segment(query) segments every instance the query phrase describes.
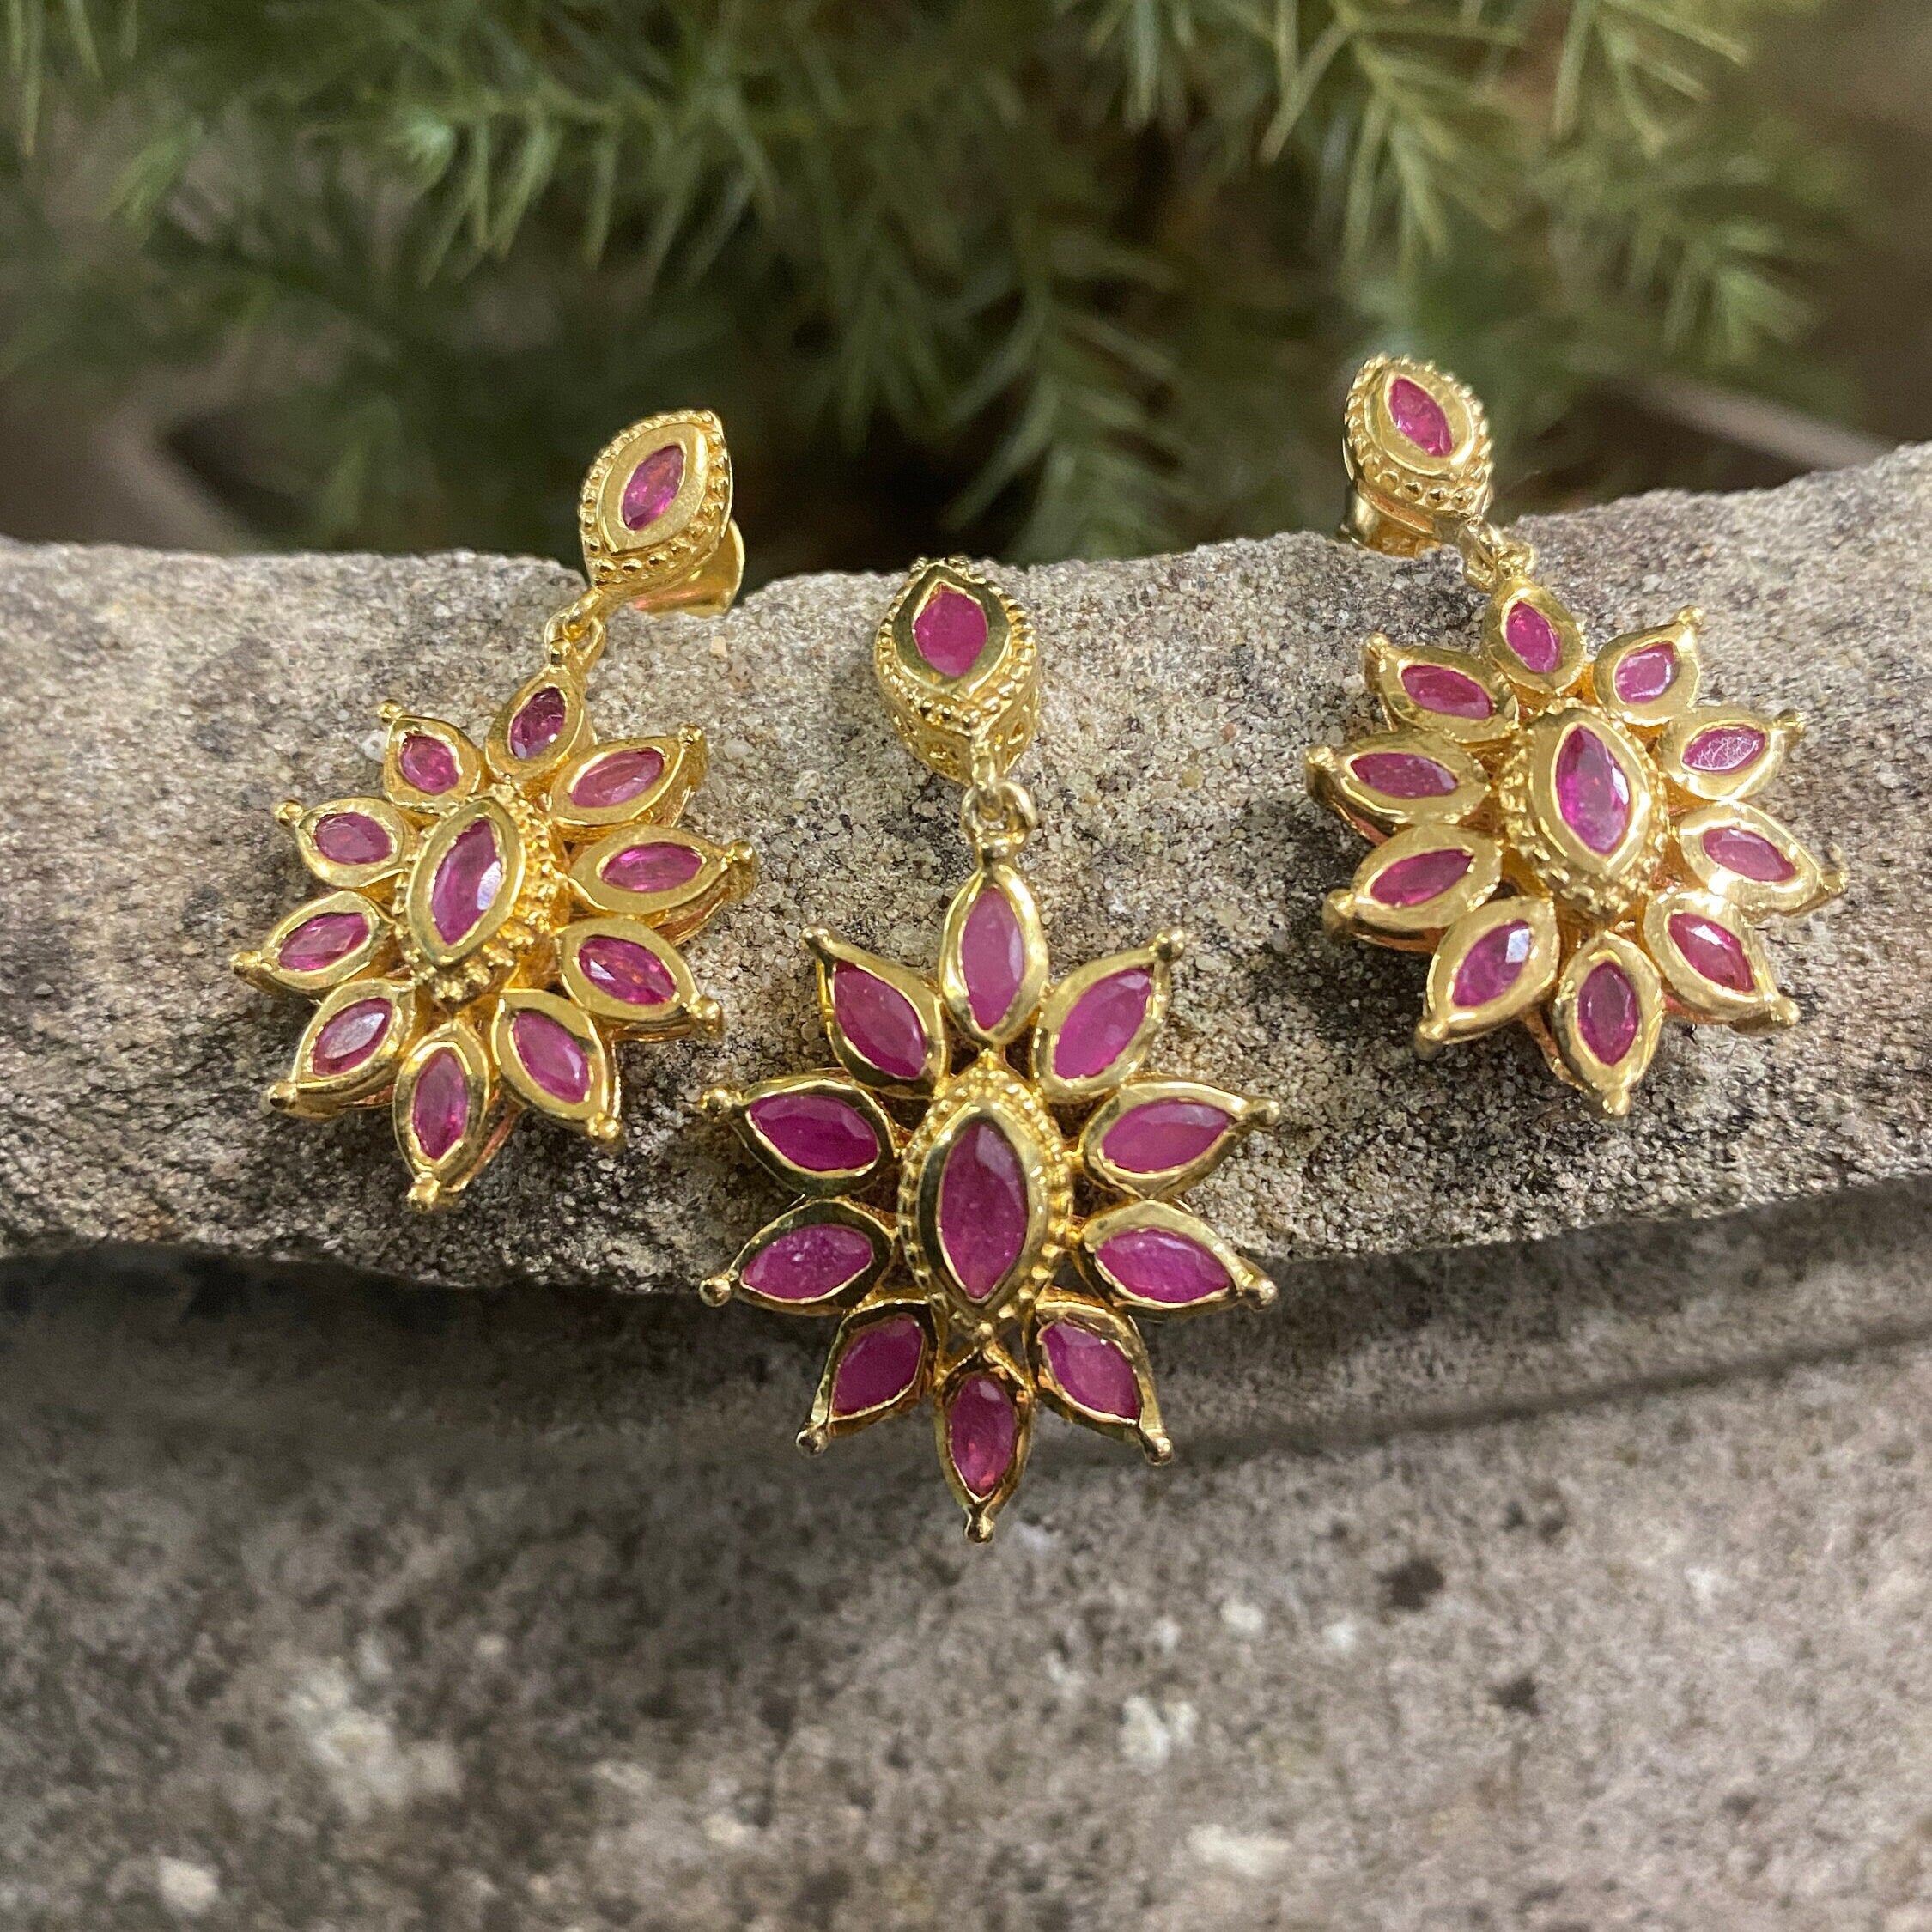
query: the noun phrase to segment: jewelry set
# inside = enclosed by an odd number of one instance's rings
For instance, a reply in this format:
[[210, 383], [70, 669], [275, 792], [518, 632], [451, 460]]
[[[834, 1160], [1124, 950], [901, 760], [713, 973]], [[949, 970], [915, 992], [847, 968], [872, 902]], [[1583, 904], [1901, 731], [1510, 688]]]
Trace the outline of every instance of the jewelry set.
[[[1019, 863], [1037, 812], [1012, 771], [1039, 726], [1042, 653], [1030, 617], [1001, 587], [952, 559], [917, 564], [878, 628], [873, 670], [894, 728], [914, 758], [963, 788], [960, 823], [973, 867], [948, 905], [930, 973], [873, 956], [817, 927], [805, 934], [833, 1065], [702, 1096], [791, 1199], [701, 1293], [836, 1322], [800, 1445], [804, 1449], [923, 1406], [970, 1539], [984, 1541], [1024, 1472], [1038, 1407], [1170, 1458], [1140, 1324], [1273, 1299], [1273, 1285], [1178, 1199], [1279, 1112], [1274, 1102], [1159, 1073], [1149, 1066], [1187, 939], [1179, 929], [1054, 977], [1037, 902]], [[1364, 671], [1387, 728], [1306, 756], [1308, 788], [1372, 843], [1352, 883], [1326, 900], [1330, 931], [1430, 957], [1419, 1053], [1522, 1021], [1558, 1075], [1613, 1116], [1625, 1114], [1668, 1017], [1752, 1030], [1792, 1024], [1797, 1008], [1776, 986], [1757, 921], [1818, 908], [1845, 884], [1753, 803], [1802, 731], [1798, 717], [1700, 702], [1699, 611], [1587, 650], [1578, 622], [1536, 575], [1533, 550], [1489, 524], [1492, 446], [1477, 398], [1430, 364], [1378, 356], [1361, 370], [1347, 399], [1348, 535], [1392, 556], [1453, 544], [1485, 606], [1473, 652], [1367, 641]], [[703, 731], [600, 740], [585, 696], [614, 608], [721, 615], [744, 572], [727, 449], [712, 415], [657, 416], [625, 429], [596, 459], [579, 503], [588, 589], [547, 623], [543, 663], [477, 742], [455, 725], [387, 705], [381, 793], [276, 811], [323, 888], [233, 964], [252, 984], [317, 1002], [271, 1106], [305, 1119], [386, 1106], [419, 1208], [454, 1202], [527, 1110], [605, 1141], [620, 1132], [620, 1044], [720, 1034], [720, 1007], [699, 991], [679, 948], [757, 878], [750, 847], [713, 842], [679, 823], [707, 769]]]

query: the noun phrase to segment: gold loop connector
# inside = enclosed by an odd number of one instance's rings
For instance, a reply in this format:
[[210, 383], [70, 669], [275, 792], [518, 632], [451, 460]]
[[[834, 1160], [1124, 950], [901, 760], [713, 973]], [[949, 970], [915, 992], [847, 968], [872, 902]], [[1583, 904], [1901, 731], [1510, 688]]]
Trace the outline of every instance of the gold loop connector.
[[970, 756], [970, 783], [962, 799], [960, 822], [962, 834], [972, 846], [980, 866], [1012, 863], [1039, 823], [1037, 809], [1028, 790], [1003, 774], [991, 745], [982, 739], [973, 744]]

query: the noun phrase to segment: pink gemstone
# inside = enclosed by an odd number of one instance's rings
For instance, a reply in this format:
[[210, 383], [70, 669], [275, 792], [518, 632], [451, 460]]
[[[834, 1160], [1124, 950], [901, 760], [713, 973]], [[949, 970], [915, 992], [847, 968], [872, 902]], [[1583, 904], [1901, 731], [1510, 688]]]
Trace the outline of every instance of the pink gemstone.
[[1705, 833], [1701, 842], [1704, 852], [1718, 864], [1740, 877], [1766, 884], [1783, 884], [1796, 877], [1796, 868], [1771, 840], [1754, 831], [1738, 826], [1718, 826]]
[[1688, 742], [1682, 755], [1683, 764], [1690, 769], [1710, 775], [1728, 775], [1748, 766], [1762, 756], [1767, 743], [1765, 733], [1755, 727], [1741, 725], [1722, 725], [1700, 732]]
[[1127, 1052], [1144, 1024], [1153, 991], [1152, 975], [1146, 968], [1132, 967], [1099, 980], [1079, 996], [1062, 1023], [1052, 1054], [1053, 1072], [1062, 1080], [1080, 1080], [1104, 1074]]
[[1558, 749], [1554, 774], [1558, 809], [1563, 819], [1586, 847], [1601, 855], [1613, 851], [1625, 836], [1631, 820], [1631, 790], [1627, 775], [1605, 740], [1593, 728], [1580, 725], [1571, 729]]
[[943, 677], [958, 678], [970, 672], [987, 640], [988, 622], [986, 611], [976, 598], [942, 584], [936, 586], [915, 617], [912, 629], [918, 649], [928, 665]]
[[375, 1052], [392, 1023], [394, 1009], [388, 999], [373, 998], [343, 1006], [318, 1030], [309, 1057], [310, 1070], [318, 1077], [335, 1077], [364, 1063]]
[[1751, 966], [1741, 939], [1714, 920], [1688, 912], [1671, 914], [1667, 926], [1672, 943], [1693, 969], [1709, 981], [1741, 993], [1752, 992], [1754, 983]]
[[1677, 677], [1678, 664], [1676, 648], [1668, 642], [1658, 642], [1630, 653], [1618, 662], [1613, 681], [1616, 697], [1625, 704], [1637, 705], [1650, 703], [1668, 691]]
[[1490, 718], [1496, 709], [1489, 693], [1477, 679], [1453, 668], [1425, 663], [1407, 665], [1400, 674], [1401, 685], [1416, 705], [1425, 711], [1475, 720]]
[[419, 1070], [411, 1098], [410, 1121], [413, 1134], [424, 1158], [433, 1163], [440, 1160], [461, 1141], [468, 1123], [470, 1109], [469, 1082], [461, 1056], [450, 1048], [435, 1052]]
[[330, 862], [347, 866], [367, 866], [382, 862], [391, 858], [395, 848], [389, 831], [380, 821], [362, 812], [344, 812], [330, 814], [316, 823], [313, 835], [315, 849]]
[[1504, 995], [1520, 976], [1532, 951], [1533, 933], [1528, 923], [1515, 921], [1492, 928], [1473, 944], [1459, 966], [1452, 987], [1452, 1003], [1466, 1009], [1478, 1007]]
[[488, 818], [478, 818], [459, 833], [442, 859], [430, 888], [430, 918], [445, 945], [454, 945], [477, 926], [495, 902], [503, 883], [504, 869], [495, 827]]
[[1096, 1253], [1102, 1267], [1128, 1292], [1144, 1300], [1174, 1305], [1191, 1303], [1227, 1289], [1230, 1279], [1219, 1260], [1206, 1246], [1179, 1233], [1154, 1226], [1127, 1229], [1102, 1242]]
[[1365, 787], [1388, 798], [1408, 799], [1448, 795], [1457, 788], [1455, 775], [1441, 762], [1417, 753], [1376, 752], [1359, 755], [1350, 761], [1353, 776]]
[[439, 738], [419, 732], [406, 735], [398, 752], [398, 763], [402, 778], [418, 793], [427, 796], [439, 796], [454, 788], [460, 778], [460, 764], [453, 749]]
[[1589, 1052], [1601, 1066], [1611, 1069], [1620, 1064], [1629, 1052], [1639, 1030], [1641, 1013], [1637, 990], [1622, 966], [1607, 959], [1591, 969], [1578, 993], [1576, 1012], [1577, 1030]]
[[1221, 1109], [1204, 1103], [1168, 1097], [1131, 1109], [1120, 1117], [1102, 1139], [1101, 1151], [1108, 1161], [1128, 1173], [1154, 1176], [1182, 1168], [1206, 1155], [1229, 1131], [1231, 1118]]
[[369, 918], [361, 912], [338, 912], [316, 914], [295, 928], [282, 942], [277, 953], [277, 963], [285, 971], [307, 973], [321, 971], [348, 957], [366, 940], [370, 930]]
[[831, 1405], [835, 1415], [849, 1416], [879, 1407], [896, 1399], [913, 1386], [920, 1372], [925, 1349], [925, 1335], [919, 1321], [908, 1314], [890, 1318], [862, 1329], [848, 1345], [834, 1378]]
[[569, 795], [573, 804], [588, 810], [601, 810], [624, 804], [643, 794], [657, 783], [665, 766], [662, 754], [653, 748], [632, 748], [611, 753], [589, 765], [572, 784]]
[[1042, 1337], [1054, 1379], [1066, 1396], [1095, 1414], [1130, 1421], [1139, 1419], [1141, 1405], [1139, 1391], [1131, 1363], [1118, 1346], [1085, 1328], [1058, 1321], [1046, 1327]]
[[987, 884], [977, 895], [968, 912], [961, 934], [961, 967], [974, 1020], [983, 1030], [993, 1031], [1009, 1015], [1024, 979], [1026, 969], [1024, 939], [1019, 919], [1004, 893]]
[[985, 1498], [996, 1489], [1012, 1464], [1017, 1443], [1018, 1418], [1005, 1386], [991, 1375], [974, 1375], [958, 1386], [948, 1411], [947, 1437], [950, 1457], [965, 1490], [976, 1498]]
[[681, 446], [674, 442], [649, 453], [633, 469], [622, 495], [620, 513], [626, 526], [632, 530], [643, 529], [659, 519], [675, 499], [683, 480], [685, 458]]
[[533, 1082], [546, 1093], [566, 1104], [576, 1105], [586, 1099], [591, 1088], [591, 1062], [584, 1043], [568, 1029], [550, 1013], [527, 1007], [513, 1014], [510, 1029], [512, 1042], [518, 1059]]
[[610, 999], [635, 1006], [659, 1006], [677, 998], [676, 981], [663, 960], [645, 944], [613, 934], [593, 934], [581, 941], [576, 951], [577, 963], [587, 983]]
[[1398, 376], [1390, 384], [1386, 396], [1389, 415], [1398, 431], [1410, 442], [1434, 458], [1448, 457], [1453, 448], [1453, 440], [1445, 411], [1432, 396], [1412, 380]]
[[1370, 887], [1370, 896], [1379, 903], [1395, 908], [1408, 908], [1425, 903], [1449, 890], [1469, 872], [1474, 861], [1470, 853], [1454, 848], [1444, 848], [1414, 854], [1388, 866], [1376, 876]]
[[690, 847], [668, 842], [625, 847], [607, 859], [599, 871], [602, 879], [615, 889], [643, 894], [662, 893], [688, 884], [702, 869], [702, 856]]
[[760, 1248], [742, 1272], [745, 1285], [774, 1299], [799, 1302], [816, 1301], [833, 1294], [859, 1277], [873, 1261], [874, 1246], [861, 1230], [839, 1223], [822, 1222], [801, 1224], [775, 1236]]
[[806, 1091], [772, 1094], [755, 1103], [747, 1110], [747, 1118], [758, 1134], [793, 1166], [813, 1174], [828, 1175], [860, 1171], [872, 1165], [881, 1151], [874, 1127], [855, 1106], [835, 1095]]
[[1504, 634], [1510, 648], [1528, 670], [1537, 675], [1546, 676], [1557, 670], [1562, 656], [1562, 639], [1555, 624], [1526, 597], [1511, 603], [1504, 619]]
[[941, 1178], [939, 1208], [939, 1235], [948, 1263], [968, 1297], [984, 1301], [1008, 1275], [1025, 1246], [1029, 1226], [1029, 1200], [1026, 1180], [1018, 1154], [998, 1125], [982, 1117], [969, 1123], [949, 1151]]
[[929, 1045], [927, 1031], [910, 1000], [884, 980], [853, 964], [835, 964], [832, 975], [832, 1000], [835, 1019], [849, 1043], [863, 1060], [891, 1079], [917, 1081], [925, 1071]]
[[543, 686], [527, 699], [513, 716], [507, 732], [507, 746], [514, 757], [523, 762], [538, 757], [555, 743], [568, 718], [568, 702], [562, 690], [553, 686]]

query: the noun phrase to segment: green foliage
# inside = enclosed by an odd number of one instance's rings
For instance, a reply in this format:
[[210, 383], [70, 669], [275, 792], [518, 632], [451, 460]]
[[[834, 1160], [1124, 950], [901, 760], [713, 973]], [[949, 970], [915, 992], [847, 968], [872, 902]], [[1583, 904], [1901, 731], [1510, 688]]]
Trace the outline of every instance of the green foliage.
[[245, 406], [221, 420], [230, 479], [274, 533], [312, 540], [570, 546], [556, 507], [608, 430], [646, 410], [708, 402], [726, 416], [759, 562], [895, 561], [907, 548], [964, 542], [1029, 555], [1119, 552], [1327, 515], [1334, 495], [1334, 408], [1354, 356], [1372, 343], [1432, 353], [1481, 386], [1506, 428], [1539, 426], [1591, 385], [1656, 368], [1768, 381], [1806, 319], [1795, 278], [1823, 225], [1814, 162], [1739, 87], [1753, 32], [1797, 0], [3, 0], [14, 151], [0, 185], [0, 368], [52, 368], [98, 386], [211, 366]]

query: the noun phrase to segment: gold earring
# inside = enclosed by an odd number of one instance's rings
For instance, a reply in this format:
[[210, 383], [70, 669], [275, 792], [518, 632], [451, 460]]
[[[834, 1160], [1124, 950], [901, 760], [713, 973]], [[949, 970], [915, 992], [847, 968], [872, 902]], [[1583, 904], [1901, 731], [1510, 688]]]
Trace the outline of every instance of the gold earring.
[[732, 1121], [760, 1163], [799, 1198], [701, 1291], [714, 1306], [734, 1297], [779, 1312], [841, 1317], [799, 1445], [816, 1453], [835, 1437], [929, 1401], [943, 1469], [975, 1540], [986, 1540], [1024, 1468], [1036, 1401], [1163, 1461], [1170, 1456], [1139, 1321], [1273, 1300], [1273, 1285], [1174, 1198], [1219, 1163], [1249, 1131], [1275, 1123], [1274, 1103], [1142, 1071], [1169, 1005], [1170, 968], [1185, 945], [1178, 930], [1053, 981], [1035, 896], [1016, 862], [1037, 819], [1031, 798], [1007, 773], [1033, 737], [1040, 713], [1040, 653], [1032, 625], [1016, 601], [957, 560], [918, 564], [877, 632], [874, 669], [900, 738], [928, 768], [965, 787], [961, 823], [977, 867], [946, 910], [934, 979], [875, 957], [817, 929], [808, 933], [823, 1020], [837, 1066], [705, 1096], [706, 1109]]
[[707, 769], [707, 742], [700, 729], [598, 743], [588, 716], [584, 684], [605, 647], [607, 615], [626, 601], [649, 613], [722, 614], [734, 598], [744, 567], [727, 453], [719, 421], [708, 412], [679, 412], [634, 423], [601, 452], [584, 483], [578, 517], [589, 588], [546, 623], [544, 665], [502, 707], [481, 749], [455, 725], [386, 704], [382, 793], [277, 808], [310, 871], [330, 890], [282, 920], [258, 948], [234, 955], [233, 969], [258, 987], [319, 999], [287, 1077], [268, 1090], [272, 1106], [306, 1119], [387, 1105], [418, 1208], [448, 1206], [494, 1156], [524, 1108], [603, 1141], [619, 1133], [618, 1042], [719, 1035], [721, 1010], [696, 989], [677, 945], [756, 882], [755, 854], [672, 829]]
[[1378, 356], [1361, 369], [1348, 397], [1345, 445], [1352, 488], [1346, 532], [1373, 549], [1406, 557], [1446, 543], [1459, 550], [1467, 581], [1489, 598], [1478, 653], [1402, 647], [1377, 634], [1364, 648], [1364, 672], [1388, 729], [1307, 756], [1309, 790], [1376, 844], [1348, 888], [1327, 897], [1327, 926], [1373, 944], [1432, 954], [1416, 1047], [1423, 1054], [1520, 1019], [1537, 1039], [1555, 1073], [1620, 1117], [1649, 1064], [1666, 1016], [1754, 1030], [1794, 1024], [1798, 1008], [1778, 987], [1755, 922], [1770, 914], [1807, 914], [1844, 890], [1843, 866], [1819, 860], [1751, 800], [1769, 784], [1804, 727], [1795, 713], [1768, 716], [1737, 705], [1699, 705], [1701, 612], [1689, 606], [1667, 625], [1613, 638], [1589, 656], [1579, 623], [1534, 574], [1534, 551], [1486, 521], [1492, 488], [1491, 442], [1481, 405], [1466, 386], [1426, 363]]

